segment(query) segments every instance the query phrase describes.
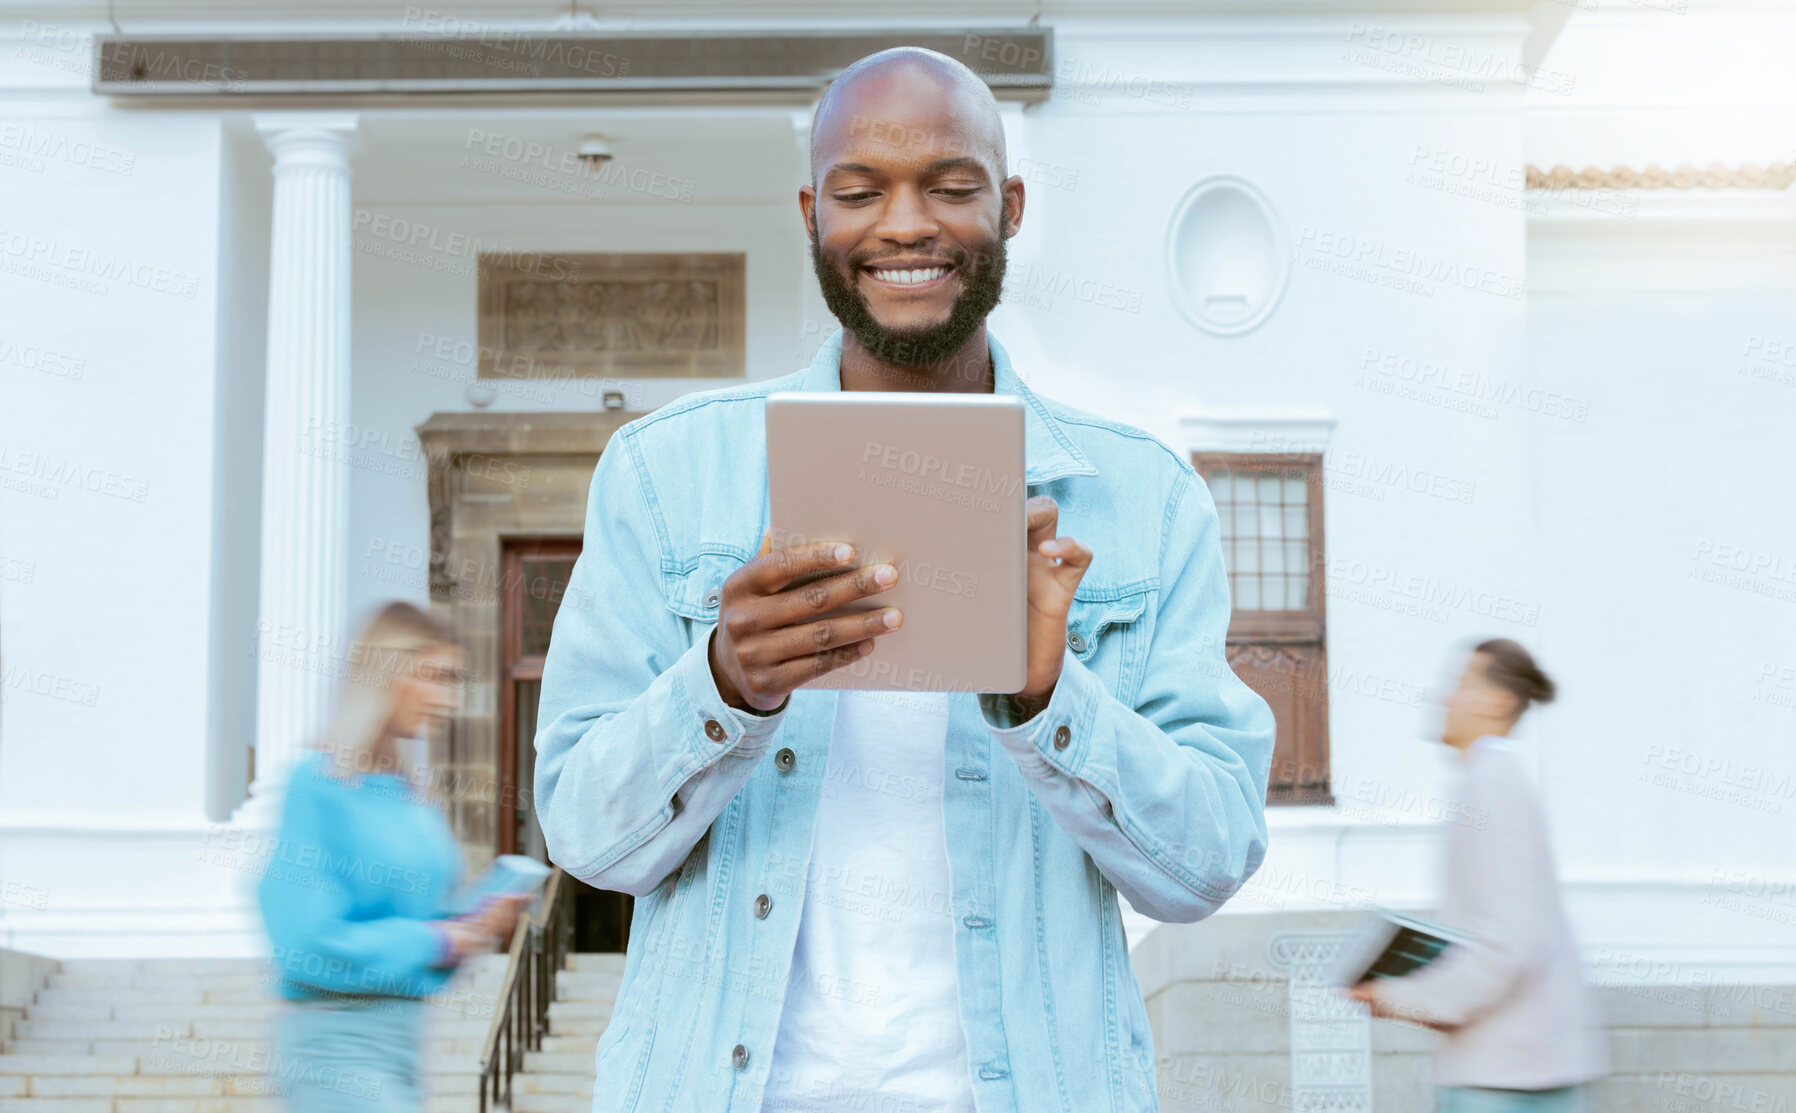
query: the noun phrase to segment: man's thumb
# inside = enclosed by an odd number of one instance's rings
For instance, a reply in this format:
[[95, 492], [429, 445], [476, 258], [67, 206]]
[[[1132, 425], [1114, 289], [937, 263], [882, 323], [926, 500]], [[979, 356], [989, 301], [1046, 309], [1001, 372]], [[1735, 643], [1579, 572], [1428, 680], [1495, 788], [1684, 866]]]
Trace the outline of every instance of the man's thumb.
[[768, 555], [771, 551], [771, 527], [764, 531], [758, 555]]

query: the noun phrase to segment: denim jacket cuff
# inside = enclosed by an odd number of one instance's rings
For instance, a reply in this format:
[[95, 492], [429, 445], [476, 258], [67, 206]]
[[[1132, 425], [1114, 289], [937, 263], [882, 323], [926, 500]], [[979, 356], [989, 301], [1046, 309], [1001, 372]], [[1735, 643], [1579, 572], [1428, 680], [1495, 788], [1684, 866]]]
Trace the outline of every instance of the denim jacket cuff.
[[1012, 755], [1024, 775], [1041, 778], [1057, 772], [1076, 777], [1101, 704], [1108, 694], [1102, 683], [1069, 649], [1064, 652], [1061, 672], [1048, 704], [1034, 717], [1019, 723], [1014, 720], [1011, 702], [1004, 695], [980, 694], [977, 699], [983, 719], [994, 737]]
[[[784, 719], [784, 709], [765, 716], [742, 712], [728, 704], [719, 691], [709, 661], [712, 630], [695, 641], [670, 670], [676, 673], [680, 690], [685, 697], [685, 717], [693, 726], [690, 737], [690, 749], [700, 765], [708, 764], [712, 758], [725, 754], [742, 759], [756, 759], [765, 751]], [[714, 738], [713, 733], [722, 733], [722, 738]]]

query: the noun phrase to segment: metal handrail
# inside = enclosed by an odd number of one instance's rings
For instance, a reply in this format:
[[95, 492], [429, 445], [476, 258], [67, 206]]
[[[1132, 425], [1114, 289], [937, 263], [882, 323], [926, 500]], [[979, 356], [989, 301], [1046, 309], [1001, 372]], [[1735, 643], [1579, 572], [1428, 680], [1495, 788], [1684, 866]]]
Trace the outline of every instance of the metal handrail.
[[547, 1028], [549, 1006], [556, 994], [555, 975], [564, 965], [572, 932], [572, 901], [566, 897], [572, 886], [564, 884], [565, 872], [557, 866], [535, 908], [520, 916], [509, 947], [507, 964], [481, 1055], [480, 1113], [499, 1105], [511, 1106], [513, 1077], [521, 1067], [524, 1053], [539, 1051]]

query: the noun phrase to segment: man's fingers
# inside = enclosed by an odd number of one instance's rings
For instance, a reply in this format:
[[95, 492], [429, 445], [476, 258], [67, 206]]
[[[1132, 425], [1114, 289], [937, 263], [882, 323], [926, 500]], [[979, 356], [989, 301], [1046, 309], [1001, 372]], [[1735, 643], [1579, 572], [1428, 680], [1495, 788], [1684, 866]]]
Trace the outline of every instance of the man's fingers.
[[1042, 545], [1037, 547], [1037, 551], [1060, 562], [1057, 569], [1078, 569], [1081, 573], [1088, 568], [1093, 558], [1093, 551], [1071, 536], [1063, 536], [1045, 541]]
[[808, 573], [842, 569], [853, 557], [852, 547], [842, 542], [820, 541], [773, 550], [764, 548], [762, 555], [743, 567], [748, 573], [749, 586], [758, 594], [769, 595], [782, 590], [794, 580]]
[[[770, 597], [760, 602], [757, 612], [762, 630], [774, 631], [808, 622], [858, 600], [870, 598], [891, 588], [896, 582], [896, 569], [889, 565], [879, 564], [850, 569], [820, 578]], [[879, 569], [892, 568], [892, 583], [880, 584], [875, 576]]]
[[856, 661], [871, 651], [875, 641], [869, 637], [849, 644], [791, 659], [771, 669], [774, 681], [781, 690], [791, 691], [809, 680]]
[[1058, 504], [1051, 496], [1039, 495], [1029, 499], [1026, 504], [1026, 525], [1029, 546], [1033, 549], [1043, 540], [1053, 537], [1058, 524]]
[[777, 669], [792, 662], [802, 662], [823, 652], [855, 644], [892, 631], [898, 627], [886, 623], [885, 615], [890, 608], [881, 608], [859, 614], [799, 623], [770, 630], [742, 646], [739, 658], [746, 666], [762, 669]]

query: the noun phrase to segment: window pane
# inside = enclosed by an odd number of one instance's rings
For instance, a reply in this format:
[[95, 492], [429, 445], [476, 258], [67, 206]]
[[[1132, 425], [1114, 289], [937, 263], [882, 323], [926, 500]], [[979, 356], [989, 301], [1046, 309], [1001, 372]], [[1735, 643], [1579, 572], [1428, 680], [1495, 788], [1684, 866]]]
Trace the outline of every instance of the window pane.
[[1257, 478], [1256, 492], [1258, 501], [1264, 503], [1277, 504], [1279, 500], [1279, 478], [1277, 474], [1262, 473]]
[[1258, 526], [1258, 532], [1261, 537], [1270, 538], [1279, 538], [1283, 536], [1282, 529], [1281, 512], [1277, 504], [1263, 504], [1259, 505]]
[[1272, 541], [1268, 541], [1262, 545], [1263, 557], [1261, 572], [1270, 575], [1276, 574], [1281, 575], [1286, 571], [1286, 548], [1289, 543]]
[[1308, 608], [1308, 596], [1309, 578], [1307, 573], [1301, 572], [1287, 577], [1287, 596], [1284, 609], [1291, 610], [1303, 610]]
[[1307, 503], [1307, 484], [1301, 473], [1293, 471], [1286, 471], [1284, 482], [1284, 502], [1289, 505], [1303, 505]]
[[1288, 541], [1283, 542], [1285, 553], [1285, 572], [1295, 574], [1306, 572], [1309, 560], [1308, 543], [1303, 541]]
[[1234, 524], [1233, 535], [1239, 539], [1251, 539], [1259, 536], [1257, 507], [1251, 502], [1236, 502], [1234, 506]]
[[1234, 610], [1261, 610], [1260, 579], [1256, 575], [1237, 575], [1236, 580], [1237, 592], [1234, 601]]
[[1225, 469], [1218, 469], [1209, 475], [1206, 481], [1214, 501], [1218, 503], [1227, 502], [1230, 498], [1231, 481], [1229, 472]]
[[1260, 571], [1259, 562], [1260, 543], [1256, 540], [1248, 539], [1237, 543], [1235, 547], [1236, 558], [1235, 571], [1239, 573], [1256, 573]]
[[1284, 527], [1283, 536], [1287, 538], [1302, 539], [1307, 539], [1308, 511], [1306, 506], [1293, 506], [1287, 505], [1284, 510]]
[[573, 557], [526, 557], [522, 563], [522, 628], [521, 653], [526, 656], [540, 656], [546, 654], [555, 615], [558, 611], [574, 564]]

